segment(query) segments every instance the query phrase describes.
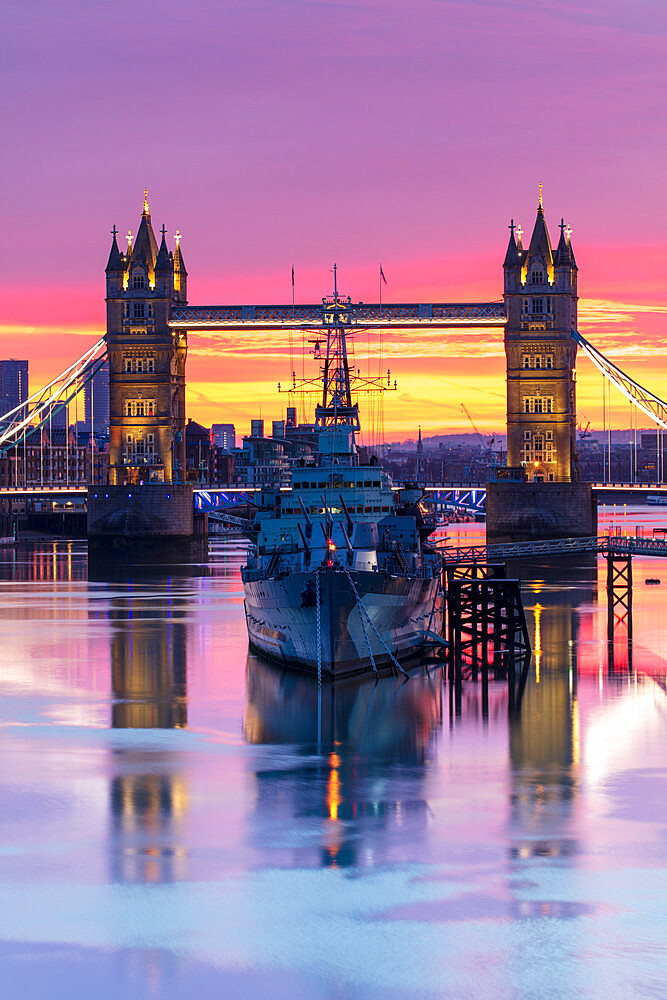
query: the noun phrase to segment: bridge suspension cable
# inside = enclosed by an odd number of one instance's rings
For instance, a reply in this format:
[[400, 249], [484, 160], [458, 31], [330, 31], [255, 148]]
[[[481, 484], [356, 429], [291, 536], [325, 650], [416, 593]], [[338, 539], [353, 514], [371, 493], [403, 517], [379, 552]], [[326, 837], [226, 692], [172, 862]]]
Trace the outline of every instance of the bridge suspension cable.
[[67, 406], [101, 368], [106, 358], [106, 340], [102, 338], [46, 385], [32, 394], [24, 401], [0, 417], [0, 454], [12, 447], [24, 435], [38, 430], [47, 423], [52, 415]]
[[667, 430], [667, 403], [638, 383], [614, 364], [588, 341], [577, 331], [572, 329], [572, 337], [594, 364], [602, 373], [627, 399], [660, 427]]

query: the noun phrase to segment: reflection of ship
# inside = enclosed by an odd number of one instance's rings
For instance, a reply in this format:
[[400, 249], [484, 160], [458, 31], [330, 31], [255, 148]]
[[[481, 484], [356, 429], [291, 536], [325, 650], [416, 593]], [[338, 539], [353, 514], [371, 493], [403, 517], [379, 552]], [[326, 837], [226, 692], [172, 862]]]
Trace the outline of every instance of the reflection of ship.
[[[428, 823], [428, 806], [418, 789], [434, 736], [442, 720], [442, 676], [438, 667], [431, 676], [423, 670], [413, 675], [408, 684], [388, 676], [376, 683], [365, 679], [350, 679], [321, 687], [322, 743], [317, 754], [318, 685], [315, 680], [272, 665], [249, 653], [247, 671], [247, 696], [244, 723], [245, 738], [252, 744], [271, 744], [274, 749], [257, 772], [257, 820], [250, 838], [261, 839], [262, 852], [276, 864], [342, 866], [377, 863], [403, 849], [413, 852]], [[291, 828], [294, 816], [312, 818], [312, 838], [278, 841], [272, 831]], [[372, 831], [372, 846], [363, 844], [363, 829]], [[284, 742], [283, 754], [275, 747]]]
[[413, 675], [409, 683], [388, 677], [379, 682], [350, 679], [320, 688], [313, 679], [285, 671], [249, 654], [247, 669], [247, 693], [244, 731], [247, 741], [254, 744], [266, 743], [315, 744], [318, 736], [318, 694], [320, 699], [321, 739], [323, 746], [342, 746], [386, 759], [422, 762], [434, 728], [442, 721], [442, 691], [439, 671], [436, 678], [422, 671]]
[[[111, 613], [111, 663], [114, 700], [111, 725], [115, 729], [169, 729], [185, 727], [187, 722], [186, 697], [186, 611], [176, 600], [156, 607], [150, 590], [134, 579], [127, 597], [115, 597]], [[187, 808], [187, 787], [174, 752], [132, 747], [113, 751], [114, 773], [111, 785], [111, 807], [113, 818], [112, 856], [112, 876], [115, 881], [144, 882], [166, 882], [185, 878], [185, 849], [180, 843], [180, 826]]]
[[667, 497], [661, 494], [648, 494], [646, 499], [646, 503], [650, 505], [667, 505]]
[[[315, 412], [319, 446], [319, 465], [294, 469], [291, 492], [264, 492], [252, 527], [256, 542], [243, 573], [247, 627], [251, 645], [272, 659], [335, 676], [362, 672], [397, 657], [413, 656], [423, 649], [435, 621], [434, 606], [439, 590], [439, 559], [426, 541], [436, 525], [424, 523], [420, 489], [402, 490], [395, 499], [390, 478], [373, 462], [361, 466], [354, 435], [360, 430], [358, 403], [352, 403], [353, 367], [348, 356], [350, 303], [339, 298], [335, 285], [334, 297], [323, 301], [328, 346], [321, 370], [321, 401]], [[379, 380], [364, 380], [380, 390], [387, 386]]]

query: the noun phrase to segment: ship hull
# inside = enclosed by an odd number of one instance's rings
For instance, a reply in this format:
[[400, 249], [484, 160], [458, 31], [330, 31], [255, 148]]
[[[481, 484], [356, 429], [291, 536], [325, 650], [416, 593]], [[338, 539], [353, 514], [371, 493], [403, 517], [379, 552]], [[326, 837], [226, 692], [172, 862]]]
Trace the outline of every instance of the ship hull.
[[[423, 654], [427, 646], [426, 631], [437, 631], [437, 616], [433, 611], [439, 588], [438, 578], [425, 579], [409, 576], [386, 576], [380, 573], [352, 571], [349, 575], [337, 568], [320, 570], [319, 631], [317, 621], [317, 592], [314, 572], [300, 572], [274, 578], [245, 581], [245, 611], [250, 644], [256, 650], [275, 661], [315, 673], [321, 668], [323, 674], [332, 677], [361, 674], [392, 663], [390, 654], [400, 661]], [[355, 587], [364, 610], [359, 610]]]

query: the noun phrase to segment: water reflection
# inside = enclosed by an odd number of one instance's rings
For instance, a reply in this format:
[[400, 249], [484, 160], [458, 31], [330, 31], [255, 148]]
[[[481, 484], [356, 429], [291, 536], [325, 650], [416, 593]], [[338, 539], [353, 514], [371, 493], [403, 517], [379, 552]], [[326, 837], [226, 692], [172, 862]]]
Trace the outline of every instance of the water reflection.
[[[577, 852], [577, 842], [567, 831], [579, 785], [580, 738], [576, 653], [580, 638], [581, 608], [595, 601], [597, 584], [597, 559], [584, 557], [575, 564], [563, 561], [531, 566], [529, 571], [533, 581], [524, 588], [524, 601], [534, 652], [533, 674], [525, 690], [520, 715], [510, 719], [509, 748], [512, 779], [510, 822], [518, 834], [511, 847], [511, 856], [524, 860], [531, 857], [570, 857]], [[512, 566], [512, 573], [528, 575], [528, 566]], [[554, 830], [563, 829], [562, 835], [554, 836]]]
[[[115, 729], [179, 729], [187, 726], [187, 596], [173, 586], [172, 575], [165, 577], [158, 562], [128, 566], [118, 559], [99, 572], [118, 580], [132, 577], [124, 593], [113, 595], [108, 609], [112, 693], [111, 726]], [[112, 750], [112, 774], [110, 792], [111, 820], [111, 878], [113, 882], [162, 883], [183, 880], [186, 876], [183, 824], [188, 808], [188, 783], [178, 753], [150, 745], [145, 748], [139, 745]]]
[[[272, 853], [274, 863], [342, 867], [374, 863], [389, 847], [390, 829], [396, 851], [407, 837], [413, 841], [426, 826], [429, 805], [419, 791], [435, 735], [442, 723], [443, 693], [441, 668], [413, 673], [409, 682], [388, 677], [378, 680], [350, 680], [317, 688], [317, 680], [280, 669], [248, 653], [244, 735], [251, 744], [286, 744], [291, 756], [255, 771], [256, 799], [255, 834]], [[323, 821], [312, 828], [312, 836], [305, 844], [267, 842], [263, 831], [297, 818]], [[318, 712], [321, 736], [318, 743]]]

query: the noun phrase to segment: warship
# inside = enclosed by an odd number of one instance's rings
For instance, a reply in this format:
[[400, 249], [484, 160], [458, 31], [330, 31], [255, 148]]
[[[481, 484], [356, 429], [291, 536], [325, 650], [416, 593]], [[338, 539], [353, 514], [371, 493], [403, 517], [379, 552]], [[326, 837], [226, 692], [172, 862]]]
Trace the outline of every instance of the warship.
[[[292, 468], [291, 490], [263, 490], [257, 497], [247, 564], [242, 570], [247, 628], [251, 648], [270, 659], [318, 676], [332, 678], [387, 669], [403, 671], [403, 661], [423, 654], [439, 637], [440, 616], [435, 613], [441, 589], [441, 559], [428, 541], [436, 526], [421, 503], [422, 490], [414, 484], [397, 489], [374, 456], [362, 465], [356, 439], [360, 429], [358, 389], [386, 389], [390, 379], [362, 379], [349, 360], [348, 339], [352, 336], [350, 299], [339, 298], [334, 266], [334, 295], [323, 299], [323, 320], [326, 331], [326, 355], [321, 357], [315, 420], [318, 442], [318, 464]], [[314, 353], [320, 355], [319, 340]]]

